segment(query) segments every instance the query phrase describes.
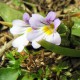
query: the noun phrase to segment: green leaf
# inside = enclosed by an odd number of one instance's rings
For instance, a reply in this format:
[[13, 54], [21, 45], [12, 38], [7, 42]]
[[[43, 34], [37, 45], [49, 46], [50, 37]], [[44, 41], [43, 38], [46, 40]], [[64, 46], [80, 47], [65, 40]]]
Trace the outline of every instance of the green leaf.
[[24, 80], [33, 80], [35, 79], [31, 76], [29, 76], [28, 74], [26, 75], [21, 79]]
[[19, 73], [19, 71], [14, 69], [8, 68], [1, 68], [0, 71], [0, 80], [17, 80]]
[[43, 40], [39, 42], [42, 46], [48, 50], [55, 52], [56, 54], [60, 54], [66, 56], [76, 57], [80, 57], [80, 50], [72, 49], [59, 46], [55, 45], [44, 40]]
[[72, 32], [73, 35], [78, 36], [80, 37], [80, 27], [79, 29], [77, 28], [78, 29], [73, 29]]
[[15, 10], [11, 8], [7, 5], [5, 3], [1, 3], [0, 1], [0, 15], [5, 21], [10, 22], [11, 22], [16, 19], [22, 19], [22, 16], [24, 14], [19, 11]]
[[58, 28], [58, 32], [61, 34], [66, 32], [67, 30], [67, 26], [62, 23], [61, 23], [59, 27]]
[[79, 36], [80, 38], [80, 19], [75, 17], [76, 18], [72, 18], [74, 22], [74, 26], [72, 28], [72, 35]]

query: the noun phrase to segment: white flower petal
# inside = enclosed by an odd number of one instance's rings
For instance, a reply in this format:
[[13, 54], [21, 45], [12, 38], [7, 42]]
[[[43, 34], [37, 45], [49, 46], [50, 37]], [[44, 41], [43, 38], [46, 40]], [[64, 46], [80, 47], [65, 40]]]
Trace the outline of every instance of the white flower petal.
[[14, 26], [16, 27], [13, 26], [10, 30], [10, 32], [14, 35], [21, 34], [25, 32], [27, 28], [28, 27], [23, 28], [25, 27], [19, 26]]
[[39, 30], [33, 30], [32, 32], [28, 33], [27, 39], [30, 41], [32, 41], [36, 38], [40, 36], [43, 32], [42, 32]]
[[26, 26], [26, 23], [22, 20], [21, 20], [17, 19], [19, 20], [14, 20], [12, 23], [13, 26]]
[[11, 27], [10, 31], [13, 35], [20, 34], [24, 33], [27, 28], [26, 23], [24, 21], [20, 20], [14, 20], [12, 24], [13, 24], [12, 29]]
[[28, 45], [29, 42], [26, 37], [26, 34], [23, 35], [15, 39], [12, 43], [13, 47], [19, 48], [18, 49], [18, 51], [22, 51], [24, 47]]
[[24, 46], [19, 46], [18, 48], [18, 52], [21, 52], [24, 48]]
[[46, 36], [45, 40], [52, 43], [56, 45], [60, 45], [61, 41], [61, 38], [58, 32], [54, 32], [56, 33], [49, 35], [51, 36]]
[[32, 44], [33, 48], [36, 49], [40, 48], [42, 46], [35, 41], [33, 41]]
[[41, 47], [41, 45], [37, 42], [43, 39], [44, 35], [44, 34], [41, 35], [37, 37], [37, 38], [32, 41], [32, 44], [33, 48], [37, 49]]

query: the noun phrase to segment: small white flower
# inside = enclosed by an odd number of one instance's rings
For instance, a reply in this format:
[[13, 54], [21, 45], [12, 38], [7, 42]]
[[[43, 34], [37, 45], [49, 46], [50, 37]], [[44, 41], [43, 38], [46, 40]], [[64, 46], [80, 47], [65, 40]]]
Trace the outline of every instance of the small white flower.
[[[57, 33], [57, 29], [61, 22], [57, 17], [56, 19], [56, 13], [51, 11], [52, 12], [49, 12], [47, 16], [45, 18], [42, 16], [38, 14], [33, 14], [29, 21], [30, 24], [33, 29], [35, 29], [35, 33], [33, 30], [31, 33], [32, 34], [28, 34], [28, 38], [27, 39], [32, 42], [32, 45], [36, 48], [38, 48], [42, 45], [38, 44], [38, 40], [39, 41], [43, 39], [47, 41], [56, 45], [60, 45], [61, 41], [61, 38], [58, 32]], [[35, 37], [37, 38], [34, 38]]]
[[24, 47], [28, 45], [29, 41], [27, 39], [27, 34], [32, 31], [32, 29], [29, 25], [28, 20], [29, 20], [29, 16], [26, 12], [23, 16], [24, 21], [22, 20], [14, 20], [12, 23], [13, 26], [12, 27], [10, 30], [10, 32], [14, 35], [20, 34], [21, 36], [15, 39], [12, 43], [13, 47], [14, 47], [18, 48], [18, 52], [21, 52], [24, 48]]
[[27, 13], [24, 13], [23, 18], [23, 20], [14, 20], [12, 24], [13, 24], [13, 26], [10, 30], [10, 32], [14, 35], [20, 34], [21, 36], [14, 40], [12, 44], [14, 48], [15, 47], [18, 48], [18, 52], [21, 52], [24, 48], [24, 47], [28, 45], [29, 42], [32, 42], [33, 49], [34, 48], [36, 49], [42, 46], [39, 44], [38, 45], [38, 41], [42, 40], [43, 39], [54, 44], [59, 45], [60, 45], [61, 41], [61, 38], [58, 32], [57, 33], [57, 29], [61, 22], [57, 17], [56, 19], [56, 15], [55, 13], [51, 11], [51, 12], [48, 13], [47, 17], [44, 18], [44, 17], [38, 14], [33, 14], [31, 18], [30, 17]]

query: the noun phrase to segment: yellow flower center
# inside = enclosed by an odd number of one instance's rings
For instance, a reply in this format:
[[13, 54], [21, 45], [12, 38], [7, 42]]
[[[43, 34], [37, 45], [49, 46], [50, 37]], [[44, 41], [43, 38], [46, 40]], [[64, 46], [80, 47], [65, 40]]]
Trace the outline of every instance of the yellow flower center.
[[32, 31], [32, 28], [30, 27], [29, 28], [28, 27], [26, 31], [27, 33]]
[[42, 30], [44, 30], [42, 31], [48, 35], [52, 34], [54, 31], [54, 25], [52, 24], [48, 25], [43, 26]]

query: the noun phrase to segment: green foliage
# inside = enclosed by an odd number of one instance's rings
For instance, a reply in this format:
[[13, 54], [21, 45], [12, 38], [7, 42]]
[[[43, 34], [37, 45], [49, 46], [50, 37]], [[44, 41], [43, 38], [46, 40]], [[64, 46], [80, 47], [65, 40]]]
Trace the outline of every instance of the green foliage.
[[58, 28], [58, 32], [61, 34], [66, 33], [67, 29], [67, 26], [62, 23], [61, 23], [59, 27]]
[[80, 80], [80, 70], [75, 70], [73, 73], [71, 80]]
[[48, 80], [45, 78], [43, 78], [43, 80]]
[[69, 66], [68, 66], [66, 62], [59, 62], [59, 64], [55, 66], [53, 66], [52, 70], [56, 72], [57, 72], [57, 76], [59, 76], [62, 71], [62, 70], [67, 69], [68, 69]]
[[43, 80], [47, 80], [47, 79], [51, 73], [51, 72], [48, 66], [47, 66], [44, 72], [41, 68], [35, 73], [31, 72], [29, 73], [30, 72], [25, 72], [27, 73], [23, 76], [22, 80], [33, 80], [38, 79], [36, 80], [41, 80], [42, 77]]
[[34, 78], [28, 74], [27, 74], [21, 79], [24, 80], [34, 80]]
[[19, 71], [15, 69], [9, 68], [1, 68], [0, 71], [0, 80], [17, 80], [17, 79], [19, 75]]
[[23, 13], [19, 11], [13, 9], [8, 6], [4, 3], [1, 3], [0, 1], [0, 15], [5, 21], [10, 22], [11, 22], [16, 19], [22, 19], [22, 17]]
[[63, 23], [61, 23], [58, 29], [58, 31], [61, 37], [61, 46], [69, 47], [70, 45], [70, 39], [68, 38], [70, 33], [68, 26], [67, 26]]
[[72, 35], [79, 36], [80, 38], [80, 18], [75, 17], [71, 19], [74, 21], [74, 26], [72, 28]]
[[39, 42], [42, 46], [48, 50], [55, 52], [57, 54], [59, 54], [67, 56], [76, 57], [80, 57], [80, 50], [72, 49], [58, 46], [48, 42], [44, 40], [43, 40]]
[[68, 80], [66, 76], [65, 75], [61, 75], [60, 78], [60, 80]]
[[[9, 59], [9, 63], [8, 66], [15, 69], [20, 69], [20, 65], [22, 62], [26, 57], [25, 55], [24, 57], [17, 52], [15, 51], [9, 51], [11, 52], [7, 53], [6, 54], [7, 59]], [[18, 58], [15, 58], [15, 56], [18, 56]]]
[[[51, 73], [51, 71], [47, 65], [46, 67], [45, 74], [45, 78], [47, 78], [48, 78]], [[46, 80], [47, 79], [45, 79], [45, 80]]]

